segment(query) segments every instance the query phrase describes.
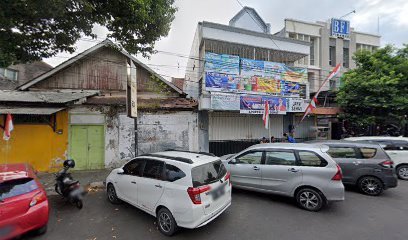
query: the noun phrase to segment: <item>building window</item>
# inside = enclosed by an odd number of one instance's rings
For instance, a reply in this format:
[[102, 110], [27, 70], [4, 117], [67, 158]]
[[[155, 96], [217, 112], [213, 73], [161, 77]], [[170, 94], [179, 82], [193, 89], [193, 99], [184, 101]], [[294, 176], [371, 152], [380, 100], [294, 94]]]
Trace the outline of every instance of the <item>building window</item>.
[[334, 67], [336, 64], [336, 50], [335, 46], [330, 46], [329, 49], [329, 65]]
[[296, 38], [296, 34], [291, 32], [289, 34], [289, 38], [294, 39]]
[[311, 42], [310, 49], [310, 65], [315, 65], [315, 38], [310, 38], [310, 44]]
[[348, 68], [349, 68], [349, 48], [343, 48], [343, 67]]
[[18, 71], [6, 68], [0, 68], [0, 77], [3, 78], [14, 81], [17, 81], [18, 73]]

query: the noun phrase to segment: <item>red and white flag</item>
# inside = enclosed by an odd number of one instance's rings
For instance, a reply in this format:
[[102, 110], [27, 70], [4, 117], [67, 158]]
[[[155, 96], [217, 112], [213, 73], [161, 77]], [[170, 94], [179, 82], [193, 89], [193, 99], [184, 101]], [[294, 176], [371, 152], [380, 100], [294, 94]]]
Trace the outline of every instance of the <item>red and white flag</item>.
[[12, 132], [14, 128], [12, 120], [12, 116], [9, 112], [9, 114], [7, 114], [5, 125], [3, 137], [4, 140], [7, 141], [10, 139], [11, 135], [11, 130]]
[[312, 112], [312, 110], [316, 108], [318, 101], [317, 102], [317, 97], [321, 91], [322, 87], [331, 79], [337, 75], [340, 71], [341, 64], [337, 64], [337, 65], [333, 70], [328, 76], [322, 84], [316, 93], [311, 100], [305, 111], [305, 112], [302, 118], [298, 124], [299, 125], [304, 119], [308, 114]]
[[269, 105], [268, 100], [265, 100], [264, 112], [263, 116], [262, 120], [263, 118], [263, 123], [266, 129], [270, 128], [269, 127]]

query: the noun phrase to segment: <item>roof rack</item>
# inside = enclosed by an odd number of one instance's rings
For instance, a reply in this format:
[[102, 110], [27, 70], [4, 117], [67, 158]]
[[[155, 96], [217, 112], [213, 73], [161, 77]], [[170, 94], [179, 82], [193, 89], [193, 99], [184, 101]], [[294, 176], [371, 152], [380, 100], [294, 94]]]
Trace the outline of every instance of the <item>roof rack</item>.
[[149, 156], [153, 157], [164, 158], [166, 159], [178, 161], [190, 164], [194, 163], [193, 162], [191, 159], [180, 157], [169, 156], [158, 154], [150, 153], [152, 154], [144, 154], [139, 156]]
[[215, 157], [216, 156], [212, 153], [202, 152], [191, 151], [185, 150], [172, 149], [168, 149], [164, 151], [176, 151], [181, 152], [192, 153], [204, 155], [209, 156]]

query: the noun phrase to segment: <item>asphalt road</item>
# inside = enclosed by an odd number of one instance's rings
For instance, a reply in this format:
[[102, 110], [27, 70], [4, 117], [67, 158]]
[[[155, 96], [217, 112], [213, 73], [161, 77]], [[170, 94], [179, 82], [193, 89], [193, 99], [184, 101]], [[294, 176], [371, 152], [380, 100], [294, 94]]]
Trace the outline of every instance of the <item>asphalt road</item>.
[[[233, 190], [233, 202], [230, 208], [215, 220], [206, 226], [192, 230], [182, 229], [171, 239], [252, 239], [276, 239], [291, 240], [298, 239], [309, 240], [322, 239], [326, 240], [337, 239], [361, 240], [365, 239], [408, 240], [408, 182], [400, 182], [398, 188], [387, 190], [381, 197], [371, 197], [359, 194], [353, 190], [346, 191], [346, 198], [344, 202], [334, 203], [317, 213], [305, 211], [297, 208], [292, 199], [282, 197], [237, 190]], [[161, 234], [156, 227], [155, 218], [127, 204], [113, 205], [108, 202], [104, 192], [88, 193], [82, 211], [72, 207], [56, 196], [50, 197], [52, 210], [47, 234], [39, 237], [26, 236], [22, 239], [52, 239], [67, 240], [88, 239], [92, 240], [113, 239], [169, 239]]]

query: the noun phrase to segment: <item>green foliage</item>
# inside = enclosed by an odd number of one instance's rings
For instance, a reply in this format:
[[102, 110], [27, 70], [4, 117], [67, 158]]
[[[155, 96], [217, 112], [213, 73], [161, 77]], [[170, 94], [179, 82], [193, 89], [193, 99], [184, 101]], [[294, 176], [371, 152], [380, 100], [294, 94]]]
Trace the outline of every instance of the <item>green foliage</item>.
[[104, 26], [110, 31], [108, 38], [113, 38], [125, 49], [132, 54], [142, 53], [146, 56], [153, 51], [155, 42], [168, 34], [176, 9], [173, 5], [175, 0], [29, 0], [1, 0], [0, 5], [0, 67], [18, 63], [23, 63], [53, 56], [59, 52], [66, 51], [73, 53], [75, 49], [74, 45], [82, 36], [97, 37], [92, 32], [92, 27], [96, 24]]
[[384, 126], [388, 124], [395, 124], [403, 126], [407, 118], [408, 110], [408, 44], [401, 49], [397, 49], [391, 46], [387, 46], [374, 52], [364, 51], [357, 52], [354, 57], [357, 67], [344, 74], [342, 78], [343, 85], [340, 89], [337, 95], [337, 102], [344, 112], [342, 117], [357, 128], [365, 128], [370, 125]]

